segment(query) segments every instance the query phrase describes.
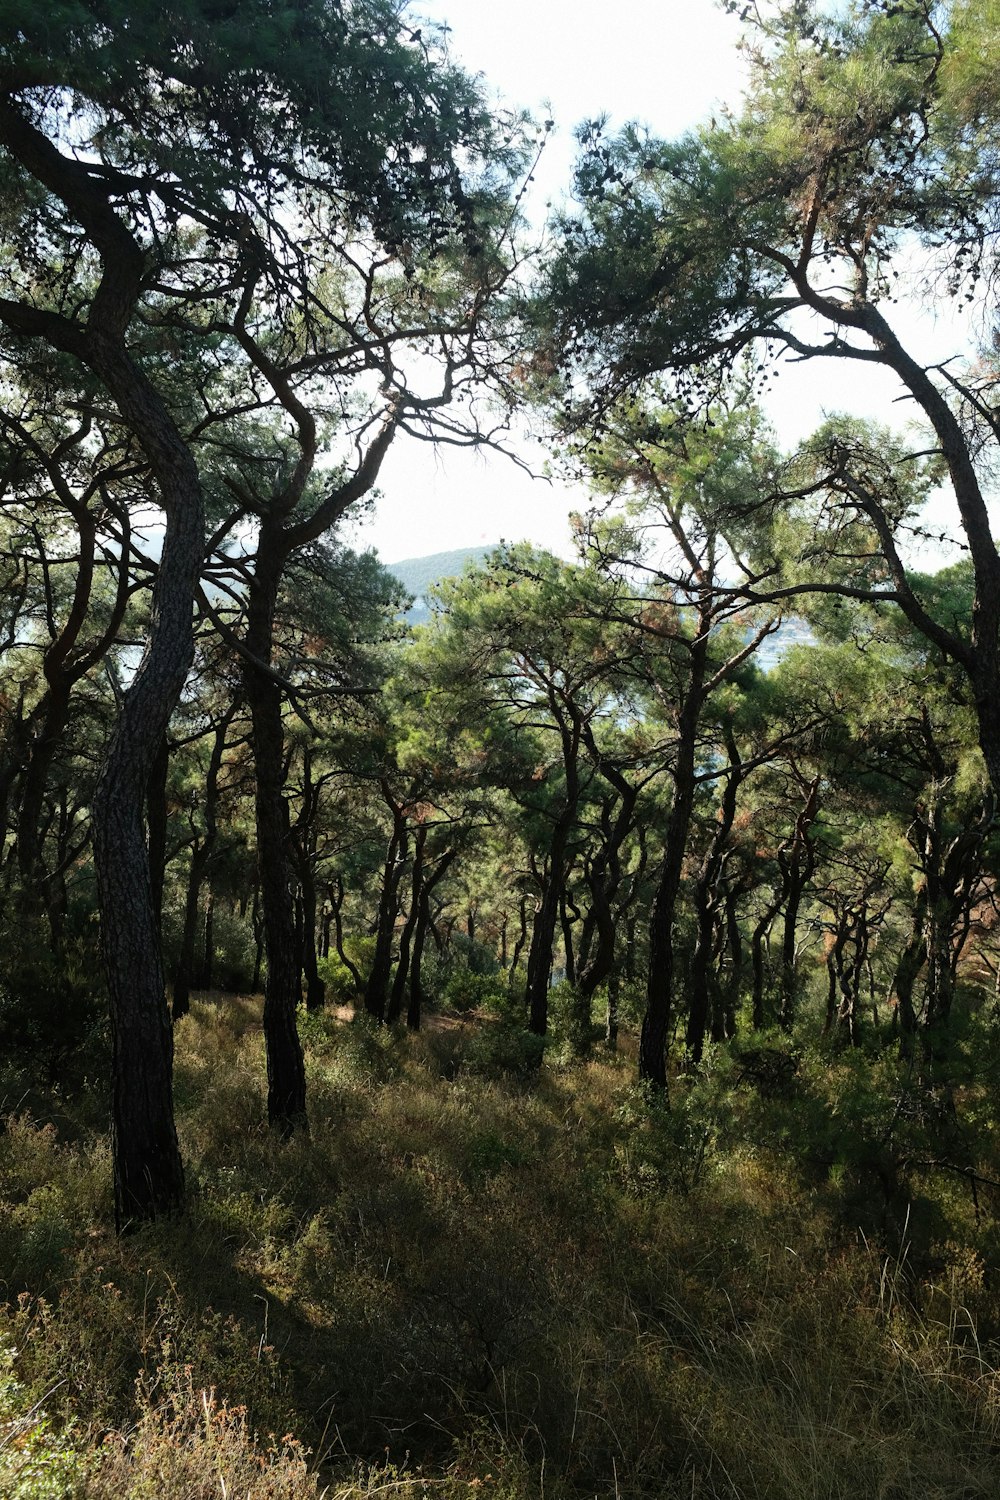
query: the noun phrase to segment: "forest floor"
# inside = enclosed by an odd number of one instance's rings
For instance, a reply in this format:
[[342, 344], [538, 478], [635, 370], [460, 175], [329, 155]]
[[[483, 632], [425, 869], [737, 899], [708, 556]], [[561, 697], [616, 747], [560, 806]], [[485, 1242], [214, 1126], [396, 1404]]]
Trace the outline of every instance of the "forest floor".
[[54, 1088], [10, 1066], [0, 1080], [6, 1127], [0, 1135], [0, 1492], [6, 1500], [316, 1500], [316, 1496], [512, 1500], [594, 1496], [738, 1500], [995, 1500], [1000, 1490], [1000, 1305], [995, 1286], [1000, 1247], [991, 1089], [968, 1082], [945, 1141], [928, 1092], [911, 1089], [893, 1063], [770, 1041], [734, 1054], [720, 1048], [699, 1079], [677, 1079], [668, 1111], [641, 1094], [630, 1058], [600, 1052], [578, 1061], [554, 1051], [533, 1070], [512, 1027], [447, 1018], [415, 1037], [330, 1013], [303, 1018], [312, 1130], [283, 1145], [266, 1129], [259, 1001], [202, 997], [177, 1031], [176, 1104], [190, 1192], [187, 1214], [117, 1241], [113, 1236], [100, 1052], [80, 1061], [74, 1087]]

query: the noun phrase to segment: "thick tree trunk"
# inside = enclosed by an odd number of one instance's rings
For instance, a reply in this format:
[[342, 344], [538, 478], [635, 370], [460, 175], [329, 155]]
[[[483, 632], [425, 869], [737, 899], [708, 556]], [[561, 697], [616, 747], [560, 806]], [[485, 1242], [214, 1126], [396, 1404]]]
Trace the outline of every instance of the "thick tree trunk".
[[164, 734], [156, 755], [147, 790], [147, 829], [151, 892], [155, 918], [158, 934], [162, 929], [162, 909], [166, 862], [167, 822], [167, 782], [169, 770], [169, 741]]
[[[157, 438], [169, 451], [170, 491], [161, 478], [167, 523], [153, 603], [149, 644], [135, 677], [126, 691], [94, 797], [94, 849], [105, 960], [108, 972], [112, 1023], [112, 1146], [115, 1182], [116, 1223], [119, 1229], [178, 1209], [183, 1201], [184, 1179], [172, 1108], [173, 1038], [166, 996], [143, 818], [148, 780], [193, 656], [193, 600], [203, 544], [202, 503], [197, 473], [169, 422]], [[150, 396], [136, 372], [135, 399]], [[155, 399], [147, 420], [155, 420]]]
[[[556, 903], [554, 899], [547, 903], [546, 895], [550, 888], [550, 878], [547, 874], [543, 876], [542, 890], [535, 907], [531, 928], [531, 937], [528, 952], [524, 998], [525, 1014], [530, 1028], [543, 1036], [547, 1027], [547, 1002], [549, 979], [551, 971], [551, 945], [556, 923]], [[546, 949], [546, 932], [548, 940], [547, 955], [543, 964], [541, 955]]]
[[167, 519], [153, 600], [149, 640], [140, 666], [125, 694], [94, 797], [94, 852], [105, 959], [109, 980], [112, 1028], [112, 1143], [117, 1228], [177, 1210], [183, 1203], [184, 1179], [172, 1108], [173, 1037], [166, 996], [143, 818], [148, 780], [193, 658], [193, 600], [201, 564], [204, 534], [202, 497], [196, 467], [152, 389], [127, 357], [109, 351], [99, 363], [122, 413], [150, 456]]

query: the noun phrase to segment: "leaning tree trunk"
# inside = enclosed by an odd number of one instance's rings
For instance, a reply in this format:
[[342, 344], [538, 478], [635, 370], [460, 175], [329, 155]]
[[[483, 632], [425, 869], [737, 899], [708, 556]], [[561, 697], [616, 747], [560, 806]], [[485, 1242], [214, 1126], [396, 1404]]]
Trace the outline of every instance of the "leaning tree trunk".
[[356, 994], [361, 994], [365, 984], [360, 972], [345, 950], [343, 924], [343, 905], [345, 898], [345, 890], [342, 876], [338, 873], [327, 889], [330, 903], [330, 915], [333, 923], [335, 951], [338, 958], [350, 975], [354, 985]]
[[108, 195], [82, 163], [64, 157], [10, 101], [0, 101], [0, 139], [28, 174], [63, 201], [101, 257], [101, 276], [83, 325], [62, 314], [4, 301], [2, 320], [20, 336], [43, 339], [91, 368], [104, 384], [150, 464], [167, 521], [153, 600], [149, 639], [143, 659], [124, 697], [94, 795], [93, 814], [95, 867], [110, 998], [112, 1042], [112, 1147], [118, 1228], [179, 1208], [183, 1199], [183, 1173], [173, 1119], [171, 1091], [172, 1039], [152, 897], [143, 818], [146, 790], [156, 752], [182, 690], [193, 656], [193, 605], [204, 545], [204, 508], [197, 467], [157, 391], [126, 350], [125, 339], [149, 269], [144, 254], [112, 207]]
[[184, 1179], [173, 1116], [172, 1095], [173, 1035], [167, 1003], [143, 818], [147, 784], [193, 657], [193, 603], [204, 541], [202, 498], [196, 468], [155, 396], [131, 363], [123, 360], [132, 391], [128, 402], [115, 390], [120, 407], [139, 403], [146, 432], [139, 432], [147, 453], [154, 449], [167, 522], [153, 602], [149, 641], [137, 674], [126, 691], [94, 797], [94, 856], [111, 1006], [112, 1038], [112, 1146], [114, 1166], [116, 1222], [119, 1229], [178, 1209], [183, 1203]]

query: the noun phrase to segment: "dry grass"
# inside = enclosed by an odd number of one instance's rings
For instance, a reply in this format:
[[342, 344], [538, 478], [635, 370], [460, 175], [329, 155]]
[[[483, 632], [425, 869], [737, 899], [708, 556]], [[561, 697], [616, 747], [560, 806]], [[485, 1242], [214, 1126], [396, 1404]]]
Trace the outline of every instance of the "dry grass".
[[[466, 1030], [407, 1039], [324, 1018], [308, 1023], [312, 1134], [281, 1145], [264, 1126], [262, 1046], [253, 1001], [201, 1001], [177, 1032], [178, 1113], [192, 1192], [188, 1216], [117, 1244], [108, 1231], [108, 1165], [104, 1144], [85, 1132], [14, 1117], [0, 1140], [0, 1244], [9, 1300], [0, 1318], [0, 1345], [12, 1350], [0, 1417], [0, 1493], [12, 1499], [181, 1500], [391, 1496], [620, 1497], [711, 1500], [995, 1499], [1000, 1413], [996, 1352], [974, 1333], [994, 1316], [986, 1213], [977, 1245], [947, 1194], [936, 1206], [938, 1235], [921, 1267], [853, 1227], [843, 1190], [762, 1145], [759, 1115], [751, 1145], [717, 1123], [695, 1086], [669, 1117], [647, 1107], [621, 1061], [602, 1058], [526, 1081], [495, 1076], [479, 1052], [465, 1065]], [[31, 1484], [13, 1468], [18, 1454], [31, 1454]]]

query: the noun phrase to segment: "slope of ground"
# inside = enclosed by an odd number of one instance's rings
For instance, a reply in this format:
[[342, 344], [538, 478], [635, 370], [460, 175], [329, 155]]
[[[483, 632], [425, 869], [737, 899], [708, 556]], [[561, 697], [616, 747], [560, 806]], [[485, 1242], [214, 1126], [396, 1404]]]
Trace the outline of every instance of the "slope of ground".
[[101, 1087], [88, 1086], [71, 1102], [47, 1098], [9, 1075], [1, 1090], [17, 1108], [0, 1138], [0, 1257], [7, 1295], [0, 1336], [0, 1493], [12, 1499], [315, 1500], [321, 1492], [346, 1496], [623, 1497], [771, 1500], [995, 1497], [1000, 1425], [996, 1304], [985, 1269], [996, 1223], [982, 1187], [974, 1215], [967, 1184], [947, 1178], [925, 1205], [920, 1255], [853, 1160], [796, 1163], [780, 1146], [796, 1117], [806, 1130], [816, 1095], [856, 1133], [855, 1059], [832, 1060], [824, 1075], [740, 1072], [678, 1084], [670, 1112], [649, 1103], [631, 1083], [632, 1068], [612, 1056], [531, 1071], [506, 1025], [455, 1027], [417, 1038], [306, 1016], [312, 1133], [282, 1145], [266, 1130], [259, 1004], [235, 998], [198, 1003], [177, 1030], [177, 1104], [191, 1198], [187, 1216], [114, 1241]]

